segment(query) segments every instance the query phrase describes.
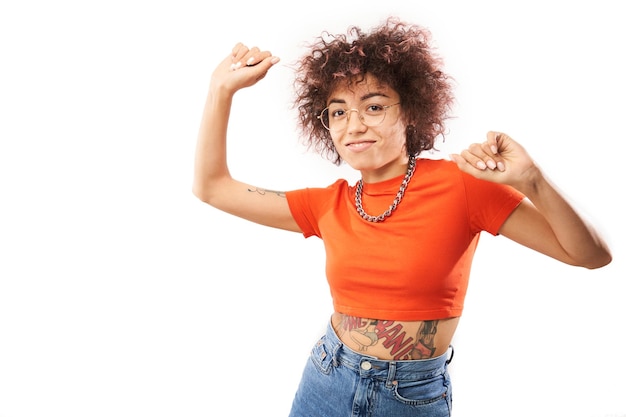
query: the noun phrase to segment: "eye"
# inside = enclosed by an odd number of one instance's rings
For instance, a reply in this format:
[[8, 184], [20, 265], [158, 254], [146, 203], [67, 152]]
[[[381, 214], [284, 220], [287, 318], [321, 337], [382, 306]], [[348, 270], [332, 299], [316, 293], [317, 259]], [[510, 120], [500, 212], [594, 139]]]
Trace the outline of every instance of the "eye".
[[365, 113], [369, 115], [373, 115], [378, 114], [384, 112], [385, 108], [383, 105], [373, 103], [365, 106]]
[[340, 118], [345, 117], [346, 112], [344, 109], [338, 108], [340, 109], [334, 108], [336, 109], [329, 109], [329, 113], [331, 118]]

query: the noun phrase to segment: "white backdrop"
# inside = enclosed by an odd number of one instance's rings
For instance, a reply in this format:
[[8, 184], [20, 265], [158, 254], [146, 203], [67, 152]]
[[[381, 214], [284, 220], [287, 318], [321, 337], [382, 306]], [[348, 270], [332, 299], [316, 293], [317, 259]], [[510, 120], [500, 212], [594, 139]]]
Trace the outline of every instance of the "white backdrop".
[[483, 139], [487, 129], [504, 130], [524, 144], [554, 180], [607, 237], [616, 258], [607, 268], [591, 271], [565, 266], [497, 237], [483, 236], [476, 259], [463, 319], [454, 342], [457, 354], [452, 365], [455, 416], [558, 416], [613, 417], [626, 415], [626, 361], [623, 354], [624, 290], [623, 150], [624, 80], [623, 45], [626, 35], [617, 2], [606, 0], [572, 2], [388, 1], [285, 3], [272, 0], [264, 2], [153, 1], [25, 1], [0, 4], [0, 417], [120, 417], [286, 415], [310, 346], [324, 329], [331, 307], [324, 276], [324, 257], [321, 241], [261, 227], [220, 213], [191, 196], [193, 150], [211, 71], [238, 40], [271, 51], [283, 59], [256, 87], [238, 93], [233, 110], [229, 152], [231, 171], [239, 179], [275, 190], [327, 185], [339, 176], [354, 180], [354, 174], [306, 151], [298, 142], [291, 103], [292, 64], [304, 46], [322, 31], [343, 31], [352, 23], [367, 29], [393, 14], [430, 28], [447, 70], [456, 79], [458, 104], [440, 157]]

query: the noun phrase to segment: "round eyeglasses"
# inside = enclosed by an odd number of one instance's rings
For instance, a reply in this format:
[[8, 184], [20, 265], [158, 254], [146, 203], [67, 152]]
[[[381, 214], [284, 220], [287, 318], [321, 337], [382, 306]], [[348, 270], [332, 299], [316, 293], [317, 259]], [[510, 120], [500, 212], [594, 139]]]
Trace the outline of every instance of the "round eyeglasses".
[[322, 111], [317, 117], [328, 131], [338, 131], [346, 128], [349, 120], [349, 114], [355, 110], [362, 124], [369, 127], [377, 126], [382, 124], [385, 118], [387, 109], [401, 103], [396, 103], [389, 105], [383, 105], [372, 103], [364, 103], [357, 109], [347, 109], [339, 103], [333, 103]]

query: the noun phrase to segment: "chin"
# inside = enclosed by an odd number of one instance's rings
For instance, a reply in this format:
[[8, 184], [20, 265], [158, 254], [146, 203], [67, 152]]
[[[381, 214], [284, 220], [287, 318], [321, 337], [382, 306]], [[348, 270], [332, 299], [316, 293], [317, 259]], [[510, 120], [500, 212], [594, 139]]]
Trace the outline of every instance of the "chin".
[[359, 171], [367, 170], [372, 168], [371, 164], [367, 164], [366, 162], [362, 161], [358, 161], [343, 159], [344, 163], [351, 167], [353, 169]]

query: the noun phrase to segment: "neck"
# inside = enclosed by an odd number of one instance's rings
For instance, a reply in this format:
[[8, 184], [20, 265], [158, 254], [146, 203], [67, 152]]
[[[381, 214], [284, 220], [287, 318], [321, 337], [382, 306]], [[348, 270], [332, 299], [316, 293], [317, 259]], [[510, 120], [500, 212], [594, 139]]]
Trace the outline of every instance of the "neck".
[[400, 160], [393, 161], [393, 162], [374, 170], [361, 170], [361, 177], [364, 183], [372, 183], [381, 182], [401, 175], [406, 174], [408, 165], [408, 157], [404, 157]]
[[408, 164], [407, 171], [397, 194], [390, 206], [385, 212], [377, 216], [373, 216], [366, 213], [363, 207], [362, 196], [363, 184], [363, 180], [361, 180], [357, 183], [355, 193], [355, 205], [358, 213], [364, 220], [375, 223], [383, 221], [393, 213], [402, 200], [406, 189], [415, 171], [416, 157], [410, 157]]

